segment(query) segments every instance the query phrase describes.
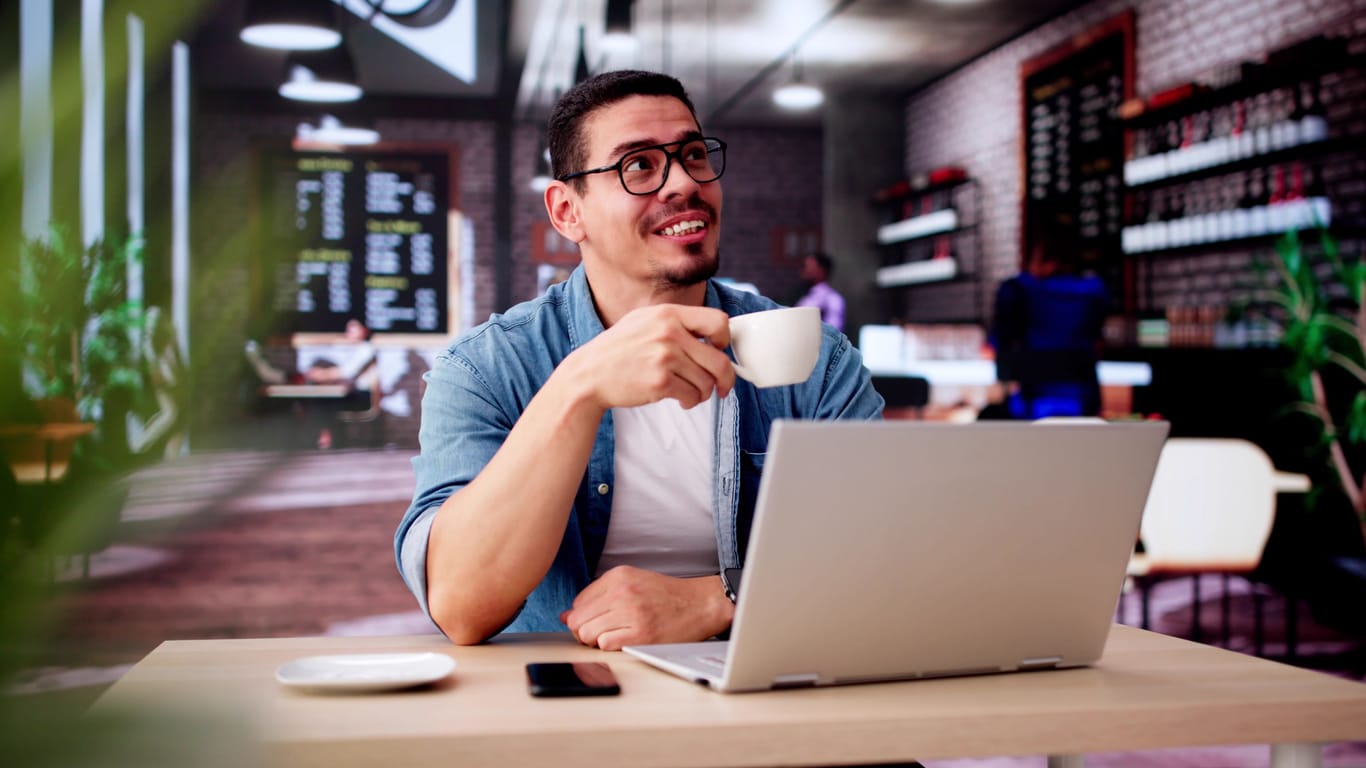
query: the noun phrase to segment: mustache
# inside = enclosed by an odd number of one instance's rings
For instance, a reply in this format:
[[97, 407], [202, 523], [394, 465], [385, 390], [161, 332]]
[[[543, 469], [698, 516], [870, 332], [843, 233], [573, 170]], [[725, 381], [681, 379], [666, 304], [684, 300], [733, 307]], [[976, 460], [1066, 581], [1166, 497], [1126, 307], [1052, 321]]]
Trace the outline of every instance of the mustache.
[[662, 222], [677, 215], [690, 211], [700, 211], [706, 215], [710, 224], [714, 225], [718, 218], [717, 210], [701, 198], [699, 194], [695, 193], [688, 200], [669, 204], [663, 209], [648, 218], [643, 226], [647, 234], [653, 232], [658, 229]]

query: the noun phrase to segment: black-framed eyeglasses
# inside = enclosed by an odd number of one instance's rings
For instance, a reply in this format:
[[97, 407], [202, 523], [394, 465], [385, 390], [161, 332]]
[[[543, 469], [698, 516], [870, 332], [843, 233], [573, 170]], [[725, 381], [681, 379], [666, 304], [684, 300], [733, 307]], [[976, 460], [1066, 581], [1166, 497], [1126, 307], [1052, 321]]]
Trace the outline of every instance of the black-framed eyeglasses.
[[701, 137], [636, 149], [627, 153], [617, 162], [607, 166], [559, 175], [557, 179], [562, 182], [586, 175], [616, 171], [623, 187], [629, 194], [641, 196], [654, 194], [665, 185], [673, 159], [696, 183], [707, 183], [719, 179], [724, 172], [726, 143], [718, 138]]

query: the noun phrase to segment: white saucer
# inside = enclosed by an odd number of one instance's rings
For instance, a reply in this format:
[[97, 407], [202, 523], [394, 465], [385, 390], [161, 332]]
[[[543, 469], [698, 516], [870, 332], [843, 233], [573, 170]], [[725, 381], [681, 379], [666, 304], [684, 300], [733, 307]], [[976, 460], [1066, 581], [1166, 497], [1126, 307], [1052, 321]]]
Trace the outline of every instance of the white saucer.
[[276, 678], [279, 683], [296, 689], [323, 692], [355, 692], [396, 690], [435, 682], [448, 676], [457, 664], [453, 659], [445, 654], [429, 653], [385, 653], [318, 656], [300, 658], [280, 666], [276, 671]]

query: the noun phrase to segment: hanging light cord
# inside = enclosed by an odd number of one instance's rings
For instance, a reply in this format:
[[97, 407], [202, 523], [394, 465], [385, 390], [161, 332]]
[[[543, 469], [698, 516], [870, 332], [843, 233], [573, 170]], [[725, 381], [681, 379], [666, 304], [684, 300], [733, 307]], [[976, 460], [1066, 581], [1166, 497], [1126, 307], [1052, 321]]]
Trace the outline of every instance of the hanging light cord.
[[793, 57], [805, 42], [832, 19], [859, 0], [841, 0], [816, 21], [798, 37], [794, 43], [774, 60], [759, 70], [756, 74], [743, 84], [708, 115], [705, 123], [712, 124], [737, 104], [786, 62]]

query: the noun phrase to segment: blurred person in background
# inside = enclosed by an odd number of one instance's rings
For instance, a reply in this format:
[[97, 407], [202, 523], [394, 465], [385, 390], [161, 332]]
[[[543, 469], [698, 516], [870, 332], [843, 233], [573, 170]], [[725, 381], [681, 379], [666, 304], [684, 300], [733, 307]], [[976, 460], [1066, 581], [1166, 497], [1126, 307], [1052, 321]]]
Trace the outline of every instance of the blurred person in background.
[[845, 299], [827, 282], [833, 270], [833, 261], [826, 253], [815, 253], [804, 258], [799, 277], [808, 288], [806, 293], [797, 301], [796, 306], [814, 306], [820, 309], [823, 322], [843, 331], [845, 314]]
[[1110, 305], [1110, 296], [1100, 277], [1079, 271], [1080, 251], [1074, 228], [1067, 222], [1051, 216], [1038, 218], [1030, 224], [1031, 244], [1022, 273], [1001, 283], [996, 294], [990, 342], [994, 346], [998, 375], [1005, 391], [1004, 414], [990, 406], [983, 416], [1003, 415], [1010, 418], [1035, 419], [1050, 416], [1094, 416], [1100, 413], [1100, 390], [1095, 368], [1100, 356], [1104, 320]]

